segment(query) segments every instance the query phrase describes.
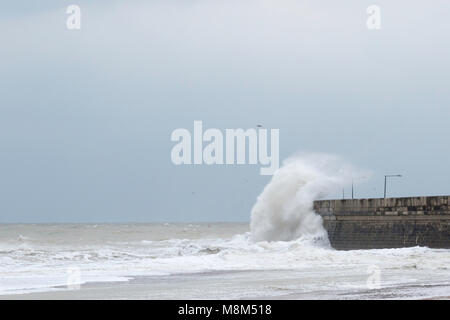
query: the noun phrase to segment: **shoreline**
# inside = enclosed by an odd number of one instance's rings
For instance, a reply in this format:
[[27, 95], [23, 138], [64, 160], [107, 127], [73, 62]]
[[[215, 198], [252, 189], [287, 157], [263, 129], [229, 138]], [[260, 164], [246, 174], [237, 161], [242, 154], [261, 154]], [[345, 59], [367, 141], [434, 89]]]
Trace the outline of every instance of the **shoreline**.
[[[154, 294], [155, 283], [167, 283], [170, 287], [170, 282], [176, 283], [178, 281], [189, 281], [194, 285], [198, 277], [198, 273], [197, 276], [182, 280], [177, 277], [170, 280], [166, 277], [160, 278], [152, 276], [142, 276], [130, 277], [130, 281], [120, 281], [90, 282], [80, 285], [80, 289], [69, 289], [65, 286], [57, 286], [49, 288], [45, 291], [0, 295], [0, 300], [211, 300], [326, 300], [450, 300], [449, 294], [425, 294], [421, 297], [419, 294], [408, 296], [408, 290], [418, 286], [412, 285], [404, 285], [400, 287], [388, 287], [379, 289], [346, 291], [341, 290], [327, 291], [303, 292], [267, 295], [251, 295], [243, 297], [202, 297], [204, 298], [182, 296], [170, 298], [162, 296], [158, 298]], [[438, 289], [441, 287], [450, 288], [449, 285], [437, 285], [421, 286], [430, 289]]]

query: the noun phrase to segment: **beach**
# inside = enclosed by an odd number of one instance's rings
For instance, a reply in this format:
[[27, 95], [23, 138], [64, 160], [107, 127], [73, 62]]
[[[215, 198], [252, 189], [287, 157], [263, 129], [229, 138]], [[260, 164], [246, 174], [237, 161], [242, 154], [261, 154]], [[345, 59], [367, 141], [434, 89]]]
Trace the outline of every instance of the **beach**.
[[0, 299], [439, 299], [448, 297], [450, 290], [450, 250], [418, 247], [394, 249], [337, 251], [328, 246], [325, 239], [301, 238], [293, 241], [253, 242], [248, 231], [248, 223], [196, 223], [178, 224], [163, 223], [159, 224], [108, 224], [28, 225], [2, 225], [0, 240]]

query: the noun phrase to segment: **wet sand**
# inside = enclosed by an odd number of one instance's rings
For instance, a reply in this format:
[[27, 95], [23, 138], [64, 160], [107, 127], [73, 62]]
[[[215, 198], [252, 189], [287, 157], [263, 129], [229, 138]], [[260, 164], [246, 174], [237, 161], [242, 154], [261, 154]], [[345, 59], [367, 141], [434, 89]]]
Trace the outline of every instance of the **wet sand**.
[[[116, 299], [120, 300], [127, 299], [137, 300], [148, 299], [168, 299], [164, 294], [164, 290], [179, 290], [180, 295], [177, 299], [199, 299], [195, 295], [196, 282], [198, 282], [198, 277], [194, 277], [181, 280], [183, 289], [180, 289], [180, 283], [179, 279], [173, 279], [176, 281], [169, 281], [152, 277], [141, 277], [131, 278], [129, 282], [95, 282], [84, 284], [75, 289], [70, 289], [66, 287], [54, 287], [51, 291], [20, 294], [1, 295], [0, 300], [107, 300]], [[449, 292], [449, 286], [432, 285], [428, 286], [429, 293], [421, 297], [412, 295], [415, 289], [415, 284], [410, 286], [394, 287], [369, 290], [356, 290], [352, 292], [346, 291], [326, 291], [306, 292], [275, 295], [250, 295], [244, 299], [257, 300], [320, 300], [327, 299], [332, 300], [365, 299], [369, 300], [402, 299], [433, 300], [450, 300], [450, 296], [439, 294], [442, 292]], [[211, 299], [221, 299], [220, 296], [211, 296]], [[162, 292], [159, 296], [154, 292]], [[203, 299], [210, 299], [206, 297]]]

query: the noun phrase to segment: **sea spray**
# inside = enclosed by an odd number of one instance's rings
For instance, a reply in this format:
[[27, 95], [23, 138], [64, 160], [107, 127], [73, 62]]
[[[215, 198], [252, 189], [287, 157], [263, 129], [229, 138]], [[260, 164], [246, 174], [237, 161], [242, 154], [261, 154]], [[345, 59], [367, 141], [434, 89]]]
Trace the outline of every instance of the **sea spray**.
[[252, 208], [250, 228], [252, 241], [288, 241], [300, 238], [322, 240], [328, 242], [327, 234], [322, 223], [322, 218], [313, 211], [313, 201], [337, 191], [350, 184], [353, 178], [361, 175], [353, 167], [346, 163], [339, 156], [323, 154], [308, 154], [295, 156], [284, 161], [282, 167], [276, 171], [271, 180], [259, 196], [256, 203]]

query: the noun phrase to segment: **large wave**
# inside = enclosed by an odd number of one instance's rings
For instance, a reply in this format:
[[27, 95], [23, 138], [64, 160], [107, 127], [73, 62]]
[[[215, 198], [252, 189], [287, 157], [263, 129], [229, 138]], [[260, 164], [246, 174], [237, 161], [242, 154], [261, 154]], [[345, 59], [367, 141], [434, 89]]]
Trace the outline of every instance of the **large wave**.
[[335, 192], [352, 183], [352, 179], [362, 175], [338, 156], [325, 154], [309, 154], [295, 156], [284, 161], [282, 167], [276, 171], [271, 180], [260, 195], [252, 209], [250, 225], [252, 240], [257, 241], [288, 241], [300, 238], [323, 239], [327, 241], [327, 234], [322, 223], [322, 218], [313, 211], [313, 201]]

